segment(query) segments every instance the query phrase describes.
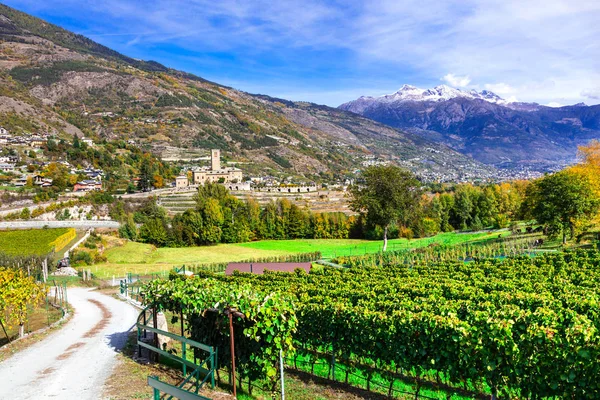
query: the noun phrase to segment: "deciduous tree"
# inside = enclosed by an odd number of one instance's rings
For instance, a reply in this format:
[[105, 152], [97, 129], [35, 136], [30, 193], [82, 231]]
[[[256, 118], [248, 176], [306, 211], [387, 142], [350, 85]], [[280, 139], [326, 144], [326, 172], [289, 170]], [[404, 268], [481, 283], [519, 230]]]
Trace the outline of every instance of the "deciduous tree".
[[594, 190], [588, 175], [571, 170], [564, 170], [559, 172], [546, 176], [534, 182], [528, 189], [525, 205], [530, 213], [538, 222], [547, 226], [552, 234], [562, 233], [562, 240], [565, 245], [568, 232], [573, 237], [577, 226], [581, 226], [592, 219], [598, 212], [600, 204], [600, 200]]
[[413, 215], [419, 204], [420, 194], [420, 183], [412, 173], [394, 166], [371, 166], [364, 170], [361, 177], [362, 182], [351, 187], [350, 191], [351, 197], [350, 208], [364, 216], [368, 222], [382, 227], [384, 242], [383, 251], [387, 250], [388, 230], [392, 223], [406, 223]]

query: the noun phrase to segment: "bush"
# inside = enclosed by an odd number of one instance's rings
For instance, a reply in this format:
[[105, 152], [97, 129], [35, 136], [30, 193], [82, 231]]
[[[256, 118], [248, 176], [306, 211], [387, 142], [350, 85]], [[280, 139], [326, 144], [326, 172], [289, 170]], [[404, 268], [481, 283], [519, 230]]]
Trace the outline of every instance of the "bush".
[[91, 265], [93, 264], [93, 260], [91, 254], [87, 252], [83, 251], [75, 251], [71, 256], [71, 262], [74, 264], [78, 264]]

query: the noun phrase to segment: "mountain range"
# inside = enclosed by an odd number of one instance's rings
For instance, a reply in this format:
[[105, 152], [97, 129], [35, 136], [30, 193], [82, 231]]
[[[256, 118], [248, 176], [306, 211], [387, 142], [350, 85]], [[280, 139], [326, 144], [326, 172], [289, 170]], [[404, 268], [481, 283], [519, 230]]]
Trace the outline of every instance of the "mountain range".
[[539, 171], [552, 170], [575, 161], [578, 146], [588, 143], [592, 139], [600, 139], [600, 105], [588, 106], [582, 103], [563, 107], [549, 107], [534, 103], [510, 102], [490, 91], [465, 91], [444, 85], [437, 86], [432, 89], [422, 89], [405, 84], [395, 93], [378, 97], [362, 97], [339, 106], [340, 109], [358, 114], [395, 128], [406, 130], [422, 137], [448, 146], [481, 162], [499, 167], [513, 168], [526, 166]]
[[432, 180], [452, 180], [494, 176], [497, 171], [434, 140], [399, 129], [393, 128], [344, 110], [302, 102], [294, 102], [246, 93], [152, 61], [143, 61], [130, 58], [80, 35], [4, 5], [0, 5], [0, 125], [14, 133], [43, 131], [65, 137], [75, 135], [92, 137], [99, 146], [106, 140], [127, 140], [168, 160], [181, 161], [207, 156], [210, 148], [220, 148], [226, 161], [240, 162], [246, 175], [263, 174], [295, 177], [308, 180], [331, 181], [353, 176], [353, 171], [369, 162], [392, 162], [412, 170], [424, 178]]

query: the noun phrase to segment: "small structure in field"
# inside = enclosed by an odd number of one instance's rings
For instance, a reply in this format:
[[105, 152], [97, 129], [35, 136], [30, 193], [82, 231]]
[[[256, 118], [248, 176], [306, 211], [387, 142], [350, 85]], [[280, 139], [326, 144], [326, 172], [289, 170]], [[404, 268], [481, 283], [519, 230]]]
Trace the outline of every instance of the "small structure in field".
[[232, 275], [234, 271], [257, 274], [261, 275], [267, 270], [277, 272], [292, 272], [299, 268], [304, 270], [305, 272], [309, 273], [311, 268], [311, 262], [284, 262], [278, 263], [229, 263], [225, 272], [226, 275]]

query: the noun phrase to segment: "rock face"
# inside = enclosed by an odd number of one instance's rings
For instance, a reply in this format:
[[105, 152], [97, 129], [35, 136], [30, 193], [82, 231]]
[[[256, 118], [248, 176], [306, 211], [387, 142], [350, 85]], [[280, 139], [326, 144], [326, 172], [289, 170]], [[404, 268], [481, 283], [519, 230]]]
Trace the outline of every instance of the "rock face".
[[432, 140], [443, 143], [460, 152], [484, 163], [499, 166], [529, 165], [543, 170], [575, 161], [577, 146], [587, 143], [592, 139], [600, 139], [600, 105], [588, 106], [584, 104], [555, 108], [543, 106], [533, 103], [511, 103], [488, 91], [478, 92], [467, 92], [445, 87], [424, 90], [404, 85], [397, 93], [376, 98], [365, 97], [343, 104], [338, 108], [359, 114], [392, 127], [404, 129]]
[[63, 267], [59, 269], [58, 269], [51, 274], [53, 276], [78, 276], [78, 271], [75, 269], [71, 267]]

